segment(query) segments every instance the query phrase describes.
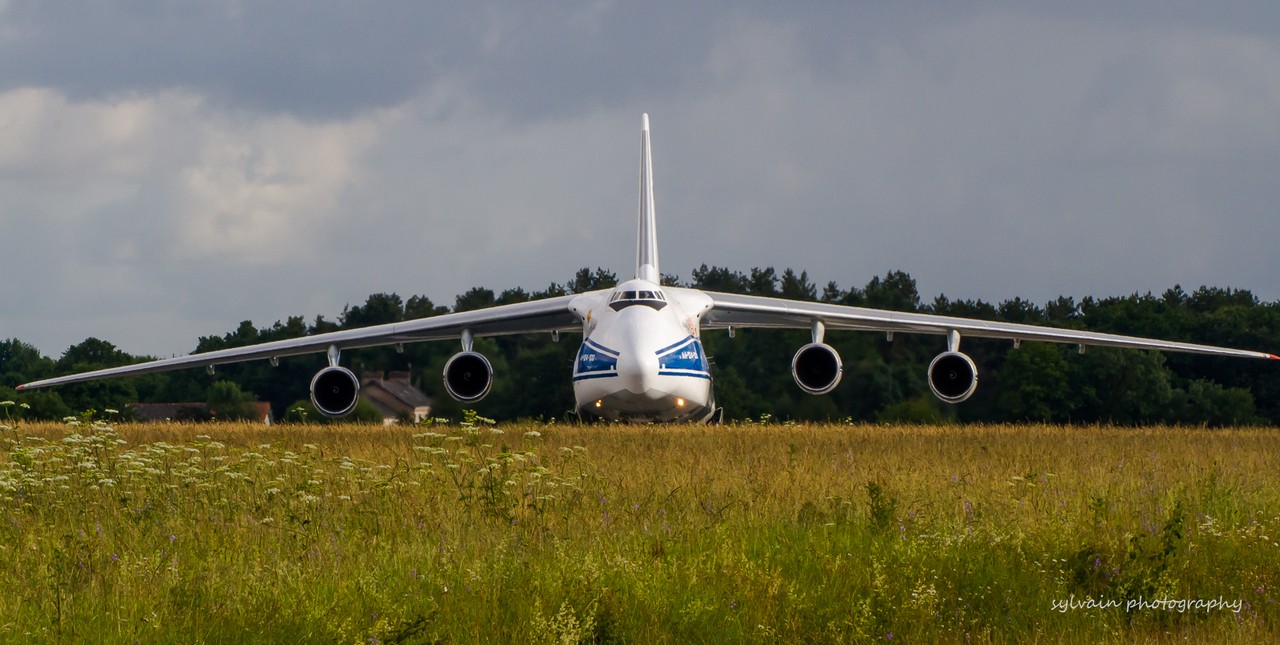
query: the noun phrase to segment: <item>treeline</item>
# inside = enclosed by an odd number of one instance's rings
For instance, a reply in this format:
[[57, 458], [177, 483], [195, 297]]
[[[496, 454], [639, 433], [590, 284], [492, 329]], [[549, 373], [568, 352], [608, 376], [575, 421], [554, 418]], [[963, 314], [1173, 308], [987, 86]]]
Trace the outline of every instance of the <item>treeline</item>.
[[[702, 339], [711, 361], [718, 401], [729, 419], [760, 418], [807, 420], [1014, 422], [1225, 425], [1280, 424], [1280, 366], [1264, 361], [1098, 348], [1080, 354], [1075, 346], [1027, 342], [1015, 350], [1009, 342], [964, 338], [963, 348], [979, 366], [979, 388], [971, 400], [953, 407], [934, 400], [924, 377], [929, 361], [945, 347], [941, 337], [898, 333], [891, 340], [877, 333], [830, 331], [826, 339], [844, 358], [845, 378], [833, 393], [815, 398], [799, 391], [788, 372], [792, 354], [808, 340], [808, 331], [739, 330], [733, 339], [723, 332], [707, 332]], [[1063, 296], [1042, 306], [1017, 298], [997, 304], [939, 296], [926, 304], [909, 274], [893, 271], [858, 288], [813, 285], [805, 272], [753, 268], [747, 273], [703, 265], [686, 281], [664, 275], [664, 283], [720, 291], [1099, 331], [1268, 351], [1280, 349], [1280, 303], [1262, 303], [1249, 291], [1202, 287], [1189, 294], [1177, 286], [1163, 293], [1080, 300]], [[311, 406], [306, 399], [311, 378], [325, 363], [322, 354], [282, 359], [276, 368], [263, 361], [218, 367], [213, 375], [194, 369], [17, 393], [14, 386], [39, 378], [131, 363], [149, 358], [130, 356], [104, 340], [90, 338], [52, 359], [17, 338], [0, 342], [0, 400], [11, 401], [0, 413], [27, 418], [60, 418], [89, 409], [115, 409], [125, 416], [133, 402], [206, 402], [219, 418], [247, 416], [249, 400], [269, 401], [278, 419], [296, 418]], [[581, 269], [571, 281], [531, 293], [517, 287], [500, 293], [478, 287], [456, 297], [452, 307], [437, 305], [424, 296], [372, 295], [361, 305], [346, 307], [336, 321], [298, 316], [260, 328], [247, 320], [225, 335], [200, 338], [194, 351], [202, 352], [611, 287], [618, 276], [602, 269]], [[475, 407], [483, 415], [499, 419], [559, 419], [574, 406], [570, 375], [579, 340], [569, 335], [556, 343], [546, 334], [477, 339], [475, 348], [489, 357], [496, 373], [493, 391]], [[461, 411], [443, 390], [440, 377], [445, 361], [461, 348], [459, 343], [433, 342], [343, 352], [343, 363], [355, 372], [403, 370], [434, 400], [437, 416], [457, 416]], [[368, 419], [373, 411], [364, 407], [356, 412]]]

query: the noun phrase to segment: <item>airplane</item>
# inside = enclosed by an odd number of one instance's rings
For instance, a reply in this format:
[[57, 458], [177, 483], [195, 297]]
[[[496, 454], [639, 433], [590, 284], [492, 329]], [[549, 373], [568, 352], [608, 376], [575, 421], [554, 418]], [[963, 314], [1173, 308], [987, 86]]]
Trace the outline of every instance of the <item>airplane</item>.
[[490, 393], [494, 372], [487, 358], [473, 349], [474, 338], [513, 334], [581, 333], [582, 339], [571, 373], [576, 409], [581, 418], [633, 422], [707, 422], [717, 414], [712, 375], [701, 339], [702, 331], [750, 328], [809, 329], [811, 341], [798, 349], [791, 361], [790, 371], [800, 390], [817, 396], [831, 392], [840, 383], [844, 367], [837, 351], [823, 341], [826, 330], [855, 330], [884, 333], [918, 333], [945, 336], [945, 348], [928, 365], [929, 388], [938, 399], [953, 404], [967, 400], [978, 387], [978, 370], [973, 360], [961, 351], [961, 337], [1007, 339], [1017, 348], [1023, 340], [1101, 346], [1278, 360], [1276, 354], [1102, 333], [726, 293], [662, 285], [658, 255], [649, 118], [642, 115], [637, 254], [634, 277], [608, 289], [247, 346], [140, 363], [41, 380], [18, 386], [20, 390], [202, 366], [212, 372], [215, 365], [255, 360], [277, 361], [288, 356], [325, 352], [329, 362], [310, 381], [310, 398], [320, 414], [342, 418], [356, 407], [360, 380], [339, 362], [342, 350], [448, 339], [462, 345], [443, 367], [443, 384], [450, 396], [463, 403], [475, 403]]

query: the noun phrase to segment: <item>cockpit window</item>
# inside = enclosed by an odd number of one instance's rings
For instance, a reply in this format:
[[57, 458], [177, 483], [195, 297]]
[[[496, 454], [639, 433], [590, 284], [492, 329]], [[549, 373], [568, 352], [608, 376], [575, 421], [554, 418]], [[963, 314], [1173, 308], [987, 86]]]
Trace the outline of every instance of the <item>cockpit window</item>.
[[647, 306], [656, 310], [660, 310], [665, 307], [667, 303], [664, 295], [661, 291], [647, 290], [620, 290], [614, 292], [611, 297], [609, 306], [616, 311], [620, 311], [625, 308], [637, 305]]

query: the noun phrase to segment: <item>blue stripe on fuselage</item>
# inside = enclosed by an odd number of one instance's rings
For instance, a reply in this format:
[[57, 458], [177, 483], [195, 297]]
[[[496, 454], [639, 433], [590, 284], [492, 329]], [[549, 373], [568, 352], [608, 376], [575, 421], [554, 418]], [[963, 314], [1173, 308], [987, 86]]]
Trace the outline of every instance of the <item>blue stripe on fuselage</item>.
[[698, 339], [689, 336], [680, 341], [655, 352], [659, 358], [659, 375], [682, 376], [710, 379], [709, 367], [705, 357], [705, 353]]
[[588, 338], [583, 341], [583, 346], [616, 359], [620, 354], [620, 352], [611, 349], [597, 343]]
[[576, 381], [586, 379], [617, 377], [617, 359], [620, 353], [587, 339], [583, 341], [575, 361], [573, 380]]

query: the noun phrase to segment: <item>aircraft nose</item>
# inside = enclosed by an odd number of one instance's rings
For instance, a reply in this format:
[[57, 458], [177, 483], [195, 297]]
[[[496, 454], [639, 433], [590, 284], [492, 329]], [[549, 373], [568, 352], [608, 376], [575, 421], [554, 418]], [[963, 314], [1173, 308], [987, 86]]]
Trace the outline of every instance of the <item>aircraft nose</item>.
[[632, 346], [627, 351], [623, 351], [619, 357], [617, 366], [618, 374], [625, 389], [636, 394], [643, 394], [653, 388], [659, 371], [659, 361], [657, 355], [652, 351], [645, 351], [642, 347]]

